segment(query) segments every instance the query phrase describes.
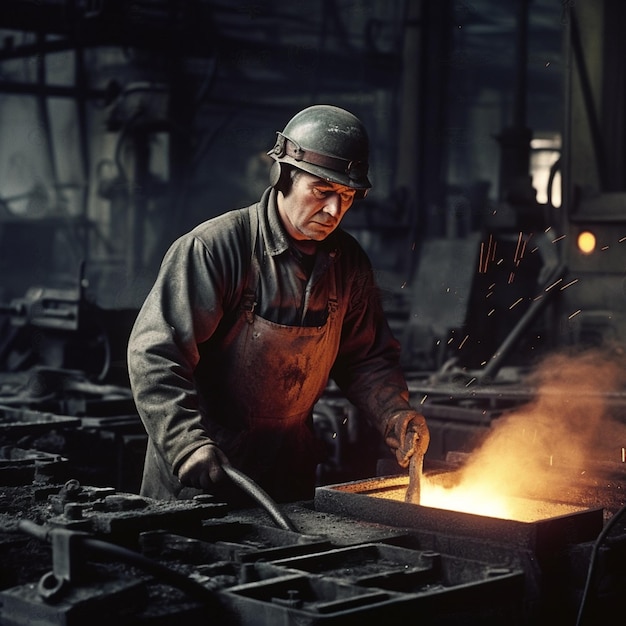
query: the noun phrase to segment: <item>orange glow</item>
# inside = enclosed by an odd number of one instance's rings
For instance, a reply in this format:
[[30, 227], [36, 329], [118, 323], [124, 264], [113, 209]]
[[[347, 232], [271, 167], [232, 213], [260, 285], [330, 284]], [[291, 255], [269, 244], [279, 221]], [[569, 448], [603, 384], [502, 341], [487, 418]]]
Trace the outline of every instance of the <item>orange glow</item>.
[[595, 250], [596, 244], [596, 238], [594, 234], [589, 231], [582, 231], [578, 236], [577, 242], [578, 248], [583, 254], [591, 254]]
[[449, 488], [438, 484], [434, 481], [425, 479], [422, 486], [421, 499], [421, 505], [430, 507], [477, 514], [490, 517], [509, 519], [519, 519], [518, 514], [507, 500], [496, 493], [490, 492], [489, 488], [479, 484], [471, 485], [460, 485]]
[[[528, 523], [581, 511], [586, 507], [566, 503], [519, 497], [508, 494], [502, 486], [490, 485], [488, 480], [483, 483], [464, 480], [459, 484], [452, 486], [442, 485], [442, 475], [447, 483], [446, 474], [435, 476], [425, 475], [422, 480], [420, 506], [453, 511], [495, 518], [519, 521]], [[386, 487], [379, 492], [371, 491], [371, 496], [405, 502], [406, 486], [395, 488]]]
[[[579, 511], [582, 507], [562, 501], [571, 488], [571, 477], [583, 475], [591, 481], [594, 469], [608, 462], [623, 462], [626, 457], [626, 426], [617, 415], [612, 414], [607, 400], [616, 392], [626, 387], [626, 356], [590, 350], [576, 355], [554, 354], [544, 360], [527, 381], [538, 392], [533, 401], [495, 420], [488, 434], [479, 446], [466, 455], [463, 465], [454, 471], [426, 473], [422, 479], [420, 505], [493, 517], [528, 522]], [[406, 489], [399, 488], [382, 497], [403, 500]]]
[[463, 482], [459, 485], [451, 488], [445, 487], [427, 479], [422, 487], [421, 506], [457, 511], [489, 517], [528, 522], [533, 522], [539, 520], [566, 514], [581, 510], [581, 507], [560, 503], [535, 500], [507, 495], [487, 482], [482, 483], [467, 484]]

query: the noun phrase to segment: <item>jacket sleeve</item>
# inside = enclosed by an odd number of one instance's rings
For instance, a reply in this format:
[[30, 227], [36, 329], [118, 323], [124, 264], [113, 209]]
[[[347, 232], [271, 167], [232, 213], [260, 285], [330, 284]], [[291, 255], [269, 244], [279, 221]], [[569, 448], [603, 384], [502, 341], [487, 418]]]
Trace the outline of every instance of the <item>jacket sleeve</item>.
[[338, 355], [330, 375], [342, 391], [352, 403], [385, 438], [399, 417], [420, 414], [409, 405], [409, 394], [404, 374], [400, 365], [400, 344], [394, 337], [388, 325], [383, 309], [379, 290], [376, 284], [371, 265], [364, 252], [360, 251], [351, 262], [352, 268], [348, 284], [349, 302], [343, 324], [342, 337]]
[[224, 295], [227, 291], [222, 259], [217, 264], [205, 242], [191, 233], [175, 242], [165, 256], [155, 283], [141, 308], [130, 335], [127, 354], [130, 382], [138, 412], [151, 439], [159, 452], [169, 464], [175, 474], [186, 457], [199, 447], [211, 442], [203, 425], [193, 374], [199, 359], [198, 345], [212, 336], [223, 316]]

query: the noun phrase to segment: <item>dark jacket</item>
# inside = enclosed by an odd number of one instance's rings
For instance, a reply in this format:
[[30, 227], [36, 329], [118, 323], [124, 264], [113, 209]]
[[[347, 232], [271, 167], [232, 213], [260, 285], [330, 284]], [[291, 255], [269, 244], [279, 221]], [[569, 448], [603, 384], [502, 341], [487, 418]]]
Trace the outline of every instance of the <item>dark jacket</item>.
[[[165, 256], [158, 277], [137, 318], [128, 345], [129, 373], [137, 408], [153, 445], [175, 476], [183, 461], [199, 447], [211, 441], [210, 430], [217, 423], [226, 426], [238, 416], [222, 412], [208, 401], [201, 381], [209, 381], [220, 368], [219, 351], [214, 350], [239, 315], [250, 275], [253, 239], [250, 226], [250, 212], [248, 208], [232, 211], [204, 222], [175, 242]], [[323, 326], [328, 315], [329, 283], [333, 278], [338, 302], [333, 303], [341, 325], [341, 336], [337, 352], [330, 360], [333, 368], [327, 373], [362, 414], [384, 435], [388, 419], [395, 413], [410, 410], [406, 385], [399, 363], [399, 345], [392, 335], [385, 318], [369, 260], [357, 240], [339, 228], [319, 245], [310, 279], [282, 226], [277, 212], [275, 191], [268, 189], [258, 204], [260, 218], [256, 251], [261, 269], [254, 305], [254, 314], [275, 323], [288, 326]], [[258, 371], [259, 378], [271, 386], [273, 372]]]

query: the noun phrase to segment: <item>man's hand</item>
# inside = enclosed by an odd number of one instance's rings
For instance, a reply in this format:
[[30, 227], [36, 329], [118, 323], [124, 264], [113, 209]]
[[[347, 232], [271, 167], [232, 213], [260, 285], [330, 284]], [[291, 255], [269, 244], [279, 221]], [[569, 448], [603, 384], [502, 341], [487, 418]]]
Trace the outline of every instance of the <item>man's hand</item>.
[[178, 472], [178, 477], [182, 484], [189, 487], [210, 491], [212, 486], [223, 480], [225, 476], [222, 466], [229, 463], [228, 458], [216, 445], [210, 444], [201, 447], [194, 451], [184, 462], [181, 466]]
[[421, 414], [411, 411], [406, 411], [395, 415], [391, 417], [387, 425], [385, 440], [386, 444], [394, 451], [397, 460], [400, 466], [404, 468], [408, 466], [410, 459], [414, 454], [418, 454], [422, 456], [426, 453], [430, 440], [430, 436], [425, 419]]

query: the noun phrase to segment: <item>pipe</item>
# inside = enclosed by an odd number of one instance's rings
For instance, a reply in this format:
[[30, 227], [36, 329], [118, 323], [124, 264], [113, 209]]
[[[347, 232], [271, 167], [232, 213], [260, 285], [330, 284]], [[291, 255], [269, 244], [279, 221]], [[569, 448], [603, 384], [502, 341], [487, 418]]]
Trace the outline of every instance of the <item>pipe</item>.
[[585, 55], [577, 16], [574, 6], [570, 6], [570, 29], [572, 49], [577, 68], [586, 113], [589, 124], [596, 163], [598, 177], [602, 191], [607, 190], [607, 181], [606, 152], [594, 99], [589, 72], [585, 60]]
[[[116, 544], [96, 539], [78, 531], [69, 531], [79, 542], [85, 553], [104, 556], [116, 559], [122, 562], [139, 568], [163, 582], [180, 589], [185, 592], [191, 597], [207, 605], [215, 605], [215, 597], [212, 591], [194, 579], [145, 556]], [[18, 526], [19, 530], [40, 540], [50, 542], [54, 533], [60, 531], [67, 532], [65, 528], [57, 529], [39, 525], [29, 520], [25, 519], [19, 521]], [[62, 589], [60, 584], [58, 590]], [[68, 579], [69, 583], [74, 582]]]
[[600, 550], [607, 537], [610, 532], [622, 519], [626, 513], [626, 505], [620, 508], [606, 524], [594, 542], [582, 598], [580, 603], [577, 617], [576, 626], [582, 626], [586, 622], [591, 625], [592, 621], [588, 615], [589, 598], [596, 573]]
[[491, 358], [490, 362], [486, 366], [478, 377], [480, 380], [493, 379], [501, 367], [503, 362], [515, 346], [520, 338], [534, 319], [546, 305], [550, 298], [552, 290], [548, 290], [558, 279], [563, 277], [565, 270], [564, 264], [559, 264], [550, 275], [544, 285], [544, 289], [546, 295], [534, 300], [530, 306]]

